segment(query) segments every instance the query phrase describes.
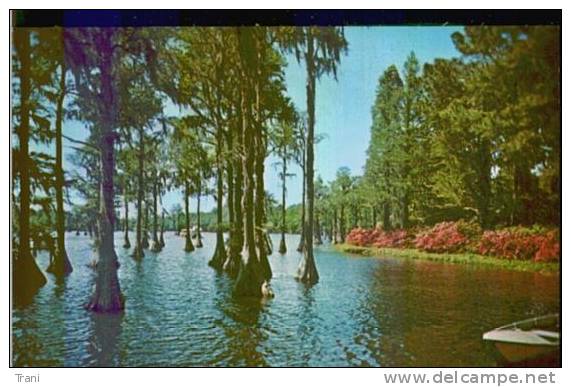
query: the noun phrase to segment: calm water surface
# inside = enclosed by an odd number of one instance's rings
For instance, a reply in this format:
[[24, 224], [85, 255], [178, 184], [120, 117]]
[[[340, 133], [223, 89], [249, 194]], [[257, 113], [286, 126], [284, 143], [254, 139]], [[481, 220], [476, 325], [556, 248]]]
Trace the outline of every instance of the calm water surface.
[[[56, 283], [51, 275], [30, 306], [15, 308], [12, 317], [12, 338], [13, 362], [15, 366], [388, 366], [495, 366], [493, 354], [481, 341], [482, 333], [494, 327], [524, 318], [560, 310], [559, 277], [437, 263], [355, 257], [337, 252], [326, 246], [316, 249], [316, 259], [321, 281], [313, 288], [307, 288], [293, 279], [301, 256], [295, 250], [299, 236], [288, 236], [289, 253], [284, 256], [275, 253], [269, 258], [275, 276], [271, 282], [276, 295], [271, 301], [235, 300], [231, 297], [232, 281], [225, 276], [216, 274], [207, 264], [214, 247], [214, 234], [204, 234], [204, 247], [192, 253], [183, 253], [184, 239], [166, 233], [166, 247], [158, 255], [147, 251], [143, 262], [137, 263], [129, 255], [130, 251], [122, 248], [122, 235], [116, 233], [116, 250], [120, 260], [119, 278], [126, 301], [126, 312], [114, 316], [93, 314], [82, 308], [91, 294], [95, 273], [85, 265], [95, 257], [88, 236], [67, 235], [67, 250], [75, 271], [62, 283]], [[40, 253], [37, 260], [43, 270], [47, 267], [48, 257]], [[278, 235], [273, 235], [274, 245], [278, 246]]]

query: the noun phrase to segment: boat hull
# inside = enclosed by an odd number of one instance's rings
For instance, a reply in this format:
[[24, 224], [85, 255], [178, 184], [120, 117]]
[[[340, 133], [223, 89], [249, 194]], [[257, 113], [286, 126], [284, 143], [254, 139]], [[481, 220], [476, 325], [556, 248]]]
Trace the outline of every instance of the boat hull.
[[488, 332], [483, 335], [483, 340], [491, 344], [495, 348], [498, 360], [501, 365], [512, 366], [546, 366], [555, 367], [561, 365], [560, 326], [559, 315], [553, 314], [520, 321], [500, 327]]
[[553, 367], [560, 366], [559, 348], [551, 346], [535, 345], [529, 345], [513, 343], [507, 343], [497, 342], [493, 344], [499, 356], [498, 359], [501, 365], [516, 366], [532, 366], [530, 367], [546, 366]]

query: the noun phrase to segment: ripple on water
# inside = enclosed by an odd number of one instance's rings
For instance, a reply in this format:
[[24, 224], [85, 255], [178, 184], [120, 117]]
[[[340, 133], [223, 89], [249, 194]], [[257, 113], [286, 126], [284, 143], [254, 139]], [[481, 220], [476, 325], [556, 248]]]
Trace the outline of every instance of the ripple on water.
[[[316, 249], [316, 260], [320, 275], [320, 284], [309, 288], [293, 279], [302, 255], [295, 251], [299, 237], [287, 235], [288, 253], [282, 256], [275, 252], [270, 258], [273, 272], [272, 286], [277, 297], [270, 300], [235, 299], [231, 296], [232, 280], [213, 271], [207, 264], [214, 247], [214, 234], [204, 234], [204, 248], [188, 253], [183, 253], [184, 239], [166, 232], [166, 246], [161, 253], [147, 252], [142, 261], [136, 263], [122, 246], [122, 234], [116, 233], [116, 249], [120, 263], [119, 275], [121, 287], [127, 301], [125, 313], [111, 316], [90, 313], [82, 307], [90, 297], [95, 273], [86, 266], [95, 256], [87, 236], [67, 235], [67, 250], [75, 270], [63, 283], [57, 283], [48, 275], [48, 284], [40, 290], [33, 303], [13, 310], [13, 361], [16, 366], [382, 366], [485, 366], [494, 364], [493, 356], [480, 340], [483, 331], [511, 321], [559, 309], [559, 279], [553, 276], [482, 269], [433, 263], [354, 257], [339, 253], [325, 246]], [[48, 257], [41, 252], [37, 259], [41, 268], [47, 267]], [[279, 236], [273, 235], [274, 246], [278, 246]], [[435, 347], [447, 349], [434, 352]]]

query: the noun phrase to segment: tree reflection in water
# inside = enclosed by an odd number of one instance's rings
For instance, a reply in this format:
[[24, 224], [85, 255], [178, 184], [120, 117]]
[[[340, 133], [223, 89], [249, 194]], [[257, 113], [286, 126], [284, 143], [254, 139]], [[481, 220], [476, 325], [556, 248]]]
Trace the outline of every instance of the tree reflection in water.
[[121, 333], [121, 326], [123, 319], [123, 313], [111, 314], [106, 314], [90, 313], [90, 320], [92, 325], [91, 336], [88, 345], [88, 351], [91, 361], [90, 365], [98, 367], [103, 366], [107, 367], [120, 365], [120, 358], [117, 344]]
[[217, 292], [216, 306], [230, 321], [226, 323], [221, 327], [227, 340], [225, 348], [222, 355], [227, 361], [229, 366], [269, 366], [269, 365], [260, 349], [268, 337], [268, 331], [264, 326], [261, 316], [271, 304], [272, 300], [261, 299], [253, 297], [233, 297], [231, 289], [232, 283], [224, 276], [218, 276], [215, 281]]
[[322, 343], [320, 338], [316, 331], [320, 327], [315, 324], [320, 319], [315, 309], [315, 288], [299, 282], [298, 310], [299, 322], [297, 329], [298, 340], [301, 354], [301, 363], [306, 366], [310, 365], [312, 357], [319, 358], [321, 351]]

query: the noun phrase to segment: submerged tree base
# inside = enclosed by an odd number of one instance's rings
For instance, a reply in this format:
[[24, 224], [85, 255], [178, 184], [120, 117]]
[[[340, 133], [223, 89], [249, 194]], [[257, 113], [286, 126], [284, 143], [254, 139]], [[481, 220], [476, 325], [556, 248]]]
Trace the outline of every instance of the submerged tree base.
[[39, 268], [31, 253], [28, 253], [26, 257], [22, 256], [14, 259], [13, 270], [13, 283], [14, 301], [25, 303], [33, 298], [37, 291], [47, 283], [47, 279]]
[[120, 288], [117, 271], [119, 264], [117, 256], [111, 244], [108, 244], [99, 250], [99, 259], [97, 265], [97, 276], [95, 280], [94, 293], [85, 309], [95, 312], [104, 313], [116, 313], [122, 311], [124, 308], [125, 301]]
[[131, 255], [133, 259], [137, 260], [141, 260], [145, 255], [142, 247], [140, 247], [136, 246], [133, 251]]
[[57, 251], [56, 254], [50, 263], [50, 264], [46, 270], [47, 272], [59, 277], [68, 275], [74, 270], [68, 258], [66, 251], [64, 249], [63, 253], [58, 256]]
[[222, 269], [225, 272], [232, 278], [237, 278], [237, 277], [239, 273], [241, 262], [241, 257], [240, 255], [234, 256], [228, 255], [228, 257], [225, 262]]
[[263, 297], [263, 284], [266, 283], [266, 280], [258, 262], [250, 262], [246, 263], [241, 263], [238, 275], [233, 291], [234, 296], [243, 297]]
[[268, 256], [264, 255], [260, 257], [260, 264], [262, 273], [264, 277], [264, 279], [269, 280], [271, 279], [273, 275], [269, 261]]
[[149, 247], [149, 240], [148, 236], [143, 236], [142, 242], [141, 243], [141, 247], [142, 245], [143, 249], [148, 249]]
[[124, 298], [122, 294], [118, 294], [107, 300], [102, 300], [104, 299], [94, 297], [85, 307], [88, 310], [99, 313], [119, 313], [123, 311], [125, 306], [125, 302]]
[[285, 242], [285, 238], [282, 237], [280, 241], [280, 246], [279, 244], [278, 252], [281, 254], [286, 254], [287, 252], [287, 247]]
[[303, 252], [304, 250], [304, 239], [302, 236], [299, 242], [298, 246], [296, 250], [298, 252]]
[[296, 277], [297, 280], [304, 283], [308, 285], [312, 285], [318, 283], [319, 277], [315, 263], [314, 258], [308, 258], [305, 253], [303, 258], [298, 269]]
[[209, 260], [208, 265], [218, 271], [222, 270], [225, 262], [227, 258], [226, 249], [223, 242], [222, 238], [217, 238], [217, 241], [214, 254], [210, 261]]
[[409, 259], [429, 261], [453, 264], [465, 264], [479, 266], [493, 267], [517, 271], [548, 273], [557, 273], [561, 270], [559, 263], [547, 263], [519, 260], [511, 260], [492, 257], [469, 253], [448, 253], [444, 254], [436, 253], [430, 253], [413, 249], [380, 248], [370, 247], [363, 247], [346, 244], [339, 244], [334, 247], [340, 251], [351, 254], [374, 257], [381, 259], [386, 257], [402, 259]]
[[158, 240], [154, 240], [151, 244], [150, 248], [148, 249], [152, 252], [157, 253], [161, 251], [162, 251], [162, 247], [159, 241]]
[[195, 249], [190, 237], [187, 235], [185, 239], [185, 246], [184, 251], [187, 252], [191, 252], [195, 250]]
[[265, 235], [266, 247], [266, 251], [268, 255], [271, 255], [273, 252], [273, 243], [269, 234], [270, 233], [265, 232], [264, 235]]

